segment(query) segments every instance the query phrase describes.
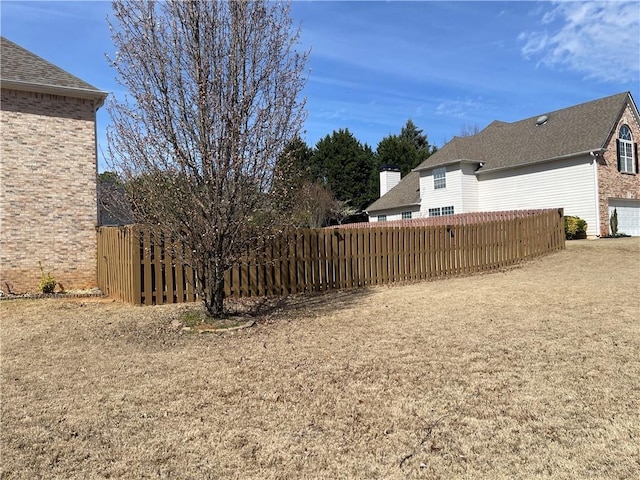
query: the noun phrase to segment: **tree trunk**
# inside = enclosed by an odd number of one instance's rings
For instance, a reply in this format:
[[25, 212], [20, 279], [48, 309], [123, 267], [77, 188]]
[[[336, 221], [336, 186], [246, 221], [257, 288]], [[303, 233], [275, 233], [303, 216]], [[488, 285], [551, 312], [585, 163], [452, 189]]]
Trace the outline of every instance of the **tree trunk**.
[[224, 304], [224, 300], [225, 296], [224, 291], [224, 284], [221, 280], [209, 290], [209, 300], [206, 305], [207, 314], [213, 317], [217, 318], [221, 317], [225, 315]]
[[207, 281], [204, 285], [202, 294], [203, 302], [208, 315], [215, 318], [219, 318], [225, 316], [224, 301], [225, 296], [224, 287], [224, 271], [218, 268], [210, 267], [211, 274], [206, 276]]

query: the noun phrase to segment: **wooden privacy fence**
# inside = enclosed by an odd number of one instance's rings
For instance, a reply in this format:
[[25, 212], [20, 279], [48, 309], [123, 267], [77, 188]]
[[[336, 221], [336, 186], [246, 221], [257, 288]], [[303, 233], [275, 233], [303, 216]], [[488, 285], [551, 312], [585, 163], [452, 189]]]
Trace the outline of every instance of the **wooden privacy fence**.
[[[562, 209], [551, 209], [520, 217], [472, 224], [366, 228], [314, 229], [299, 229], [282, 232], [261, 240], [249, 250], [245, 258], [225, 273], [225, 293], [227, 297], [278, 296], [302, 292], [319, 292], [467, 274], [497, 269], [514, 264], [526, 259], [564, 248], [565, 240]], [[163, 235], [156, 236], [133, 225], [124, 227], [101, 227], [98, 232], [98, 285], [104, 293], [130, 303], [141, 304], [157, 304], [191, 302], [198, 299], [194, 271], [180, 261], [180, 245]]]

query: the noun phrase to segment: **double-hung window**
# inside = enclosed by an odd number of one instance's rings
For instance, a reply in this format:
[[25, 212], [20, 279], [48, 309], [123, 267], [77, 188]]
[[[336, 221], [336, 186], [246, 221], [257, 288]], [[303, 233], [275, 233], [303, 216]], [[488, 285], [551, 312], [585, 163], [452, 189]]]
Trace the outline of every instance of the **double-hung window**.
[[618, 170], [623, 173], [631, 173], [629, 174], [637, 173], [637, 163], [633, 160], [637, 160], [637, 148], [633, 141], [630, 128], [626, 125], [622, 125], [619, 131], [619, 136], [617, 142]]
[[402, 212], [401, 218], [404, 219], [411, 219], [412, 217], [412, 212], [410, 211], [405, 211], [407, 212]]
[[446, 188], [446, 167], [440, 167], [442, 168], [437, 168], [433, 170], [434, 189], [441, 189]]
[[383, 222], [387, 220], [387, 218], [386, 214], [381, 214], [383, 215], [378, 215], [377, 219], [379, 223], [380, 222]]
[[453, 215], [454, 213], [454, 206], [447, 206], [445, 207], [429, 208], [428, 212], [430, 217]]

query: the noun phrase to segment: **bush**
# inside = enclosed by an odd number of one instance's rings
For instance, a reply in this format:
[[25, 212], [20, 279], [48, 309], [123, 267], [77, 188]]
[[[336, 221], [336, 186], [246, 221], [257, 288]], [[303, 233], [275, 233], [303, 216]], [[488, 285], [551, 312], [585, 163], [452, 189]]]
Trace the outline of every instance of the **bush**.
[[586, 238], [587, 222], [579, 217], [572, 216], [565, 216], [564, 219], [565, 235], [568, 240], [579, 238]]
[[614, 212], [611, 216], [610, 221], [611, 235], [615, 237], [618, 233], [618, 225], [617, 208], [614, 208]]
[[41, 262], [38, 262], [41, 272], [41, 277], [39, 285], [39, 289], [42, 293], [46, 294], [50, 294], [54, 293], [57, 282], [55, 278], [47, 271], [46, 275], [42, 266]]

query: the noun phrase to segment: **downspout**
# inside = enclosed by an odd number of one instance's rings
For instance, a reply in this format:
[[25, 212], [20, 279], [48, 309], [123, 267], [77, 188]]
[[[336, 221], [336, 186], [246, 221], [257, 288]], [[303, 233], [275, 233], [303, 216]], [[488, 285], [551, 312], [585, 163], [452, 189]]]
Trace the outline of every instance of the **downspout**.
[[601, 232], [600, 227], [600, 209], [599, 192], [598, 169], [598, 152], [589, 152], [593, 159], [594, 177], [594, 191], [595, 201], [596, 223], [596, 236], [599, 237]]
[[100, 207], [99, 209], [100, 201], [99, 175], [98, 168], [98, 145], [97, 138], [98, 134], [97, 129], [97, 111], [100, 107], [96, 105], [94, 100], [94, 148], [95, 170], [96, 199], [96, 231], [100, 226]]
[[100, 191], [99, 184], [98, 163], [97, 118], [97, 111], [103, 103], [96, 104], [98, 103], [94, 99], [94, 152], [95, 174], [95, 181], [96, 201], [95, 205], [96, 219], [95, 229], [96, 233], [95, 242], [95, 285], [101, 288], [100, 281], [100, 267], [101, 259], [99, 258], [98, 245], [98, 235], [100, 224], [100, 210], [99, 206], [100, 202]]
[[107, 94], [103, 92], [104, 96], [93, 100], [94, 116], [94, 150], [95, 172], [96, 198], [96, 232], [101, 225], [100, 212], [100, 207], [99, 209], [100, 201], [99, 174], [98, 147], [97, 111], [104, 105], [107, 95]]

